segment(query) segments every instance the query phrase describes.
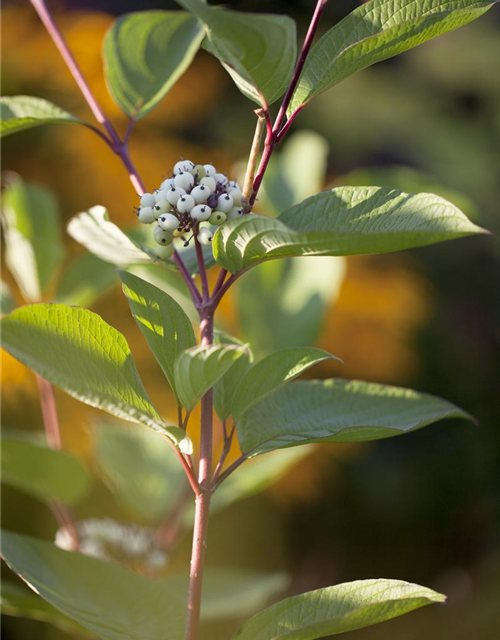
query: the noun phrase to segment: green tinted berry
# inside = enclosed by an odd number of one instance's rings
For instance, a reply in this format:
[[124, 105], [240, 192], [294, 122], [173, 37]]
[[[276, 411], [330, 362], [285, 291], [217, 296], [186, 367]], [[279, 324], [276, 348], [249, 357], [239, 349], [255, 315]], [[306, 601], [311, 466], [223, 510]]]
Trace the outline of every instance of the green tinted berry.
[[155, 213], [152, 207], [140, 207], [138, 214], [138, 219], [141, 223], [146, 224], [150, 224], [155, 221], [156, 217], [155, 218]]
[[209, 221], [212, 225], [217, 226], [221, 225], [222, 224], [226, 221], [227, 217], [225, 213], [220, 211], [214, 211], [211, 215], [209, 219]]
[[157, 225], [153, 231], [153, 235], [156, 243], [163, 246], [167, 246], [173, 243], [173, 236], [172, 232], [164, 230], [161, 226]]
[[157, 245], [154, 250], [157, 256], [161, 259], [165, 260], [171, 257], [175, 250], [173, 243], [169, 245]]
[[191, 173], [193, 176], [198, 178], [198, 182], [207, 175], [205, 169], [203, 165], [197, 165], [192, 169]]

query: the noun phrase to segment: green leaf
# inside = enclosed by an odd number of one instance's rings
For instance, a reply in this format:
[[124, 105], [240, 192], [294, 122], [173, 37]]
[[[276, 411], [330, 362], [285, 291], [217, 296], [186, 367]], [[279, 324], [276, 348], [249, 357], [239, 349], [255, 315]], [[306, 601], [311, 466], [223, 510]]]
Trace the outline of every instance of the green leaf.
[[74, 504], [80, 501], [89, 492], [91, 484], [90, 474], [78, 458], [67, 452], [54, 450], [25, 441], [2, 437], [1, 445], [2, 461], [2, 482], [21, 490], [37, 498], [44, 500], [55, 500], [68, 504]]
[[458, 208], [438, 196], [423, 193], [414, 195], [379, 187], [341, 187], [312, 196], [275, 219], [253, 214], [234, 219], [221, 226], [214, 236], [213, 248], [215, 258], [219, 264], [233, 273], [264, 260], [282, 257], [316, 255], [353, 255], [391, 252], [435, 243], [487, 231], [471, 223]]
[[421, 428], [442, 419], [451, 418], [473, 419], [469, 414], [446, 400], [430, 395], [407, 389], [367, 382], [330, 379], [331, 380], [299, 382], [283, 387], [245, 413], [238, 425], [238, 434], [241, 450], [249, 455], [257, 455], [280, 448], [316, 442], [360, 442], [390, 437]]
[[182, 450], [190, 450], [191, 444], [182, 429], [165, 424], [152, 404], [143, 385], [124, 336], [108, 324], [98, 315], [85, 309], [57, 304], [40, 304], [21, 307], [2, 320], [2, 345], [11, 355], [72, 396], [87, 404], [101, 409], [126, 420], [144, 424], [168, 437]]
[[7, 283], [0, 279], [0, 313], [2, 316], [6, 314], [11, 312], [16, 306], [15, 300]]
[[143, 117], [159, 103], [182, 75], [187, 70], [200, 46], [205, 33], [195, 18], [186, 13], [152, 10], [125, 14], [116, 20], [106, 35], [104, 46], [104, 62], [107, 84], [110, 92], [117, 105], [129, 116], [135, 119]]
[[165, 584], [148, 580], [117, 565], [76, 553], [64, 551], [51, 544], [13, 533], [4, 531], [2, 535], [2, 555], [9, 566], [34, 590], [56, 608], [104, 640], [165, 640], [168, 628], [168, 640], [182, 640], [184, 636], [186, 609], [184, 596], [175, 592]]
[[144, 429], [134, 429], [121, 425], [110, 425], [99, 423], [95, 429], [96, 457], [97, 466], [105, 483], [112, 492], [120, 505], [130, 517], [150, 522], [160, 522], [165, 518], [185, 483], [184, 472], [173, 451], [166, 441], [151, 431]]
[[2, 220], [6, 247], [6, 263], [17, 283], [25, 300], [29, 302], [40, 301], [45, 291], [50, 284], [64, 256], [64, 249], [61, 238], [59, 209], [53, 193], [46, 188], [15, 178], [3, 192]]
[[234, 394], [242, 378], [249, 370], [253, 361], [253, 356], [248, 345], [222, 332], [216, 332], [214, 343], [219, 344], [224, 343], [235, 344], [245, 348], [245, 352], [230, 368], [219, 380], [214, 386], [213, 399], [215, 409], [220, 419], [225, 421], [231, 412], [231, 406]]
[[69, 618], [64, 615], [58, 610], [33, 592], [28, 590], [8, 581], [2, 580], [1, 589], [1, 600], [2, 614], [12, 616], [30, 619], [48, 623], [65, 632], [65, 633], [77, 635], [77, 637], [93, 635]]
[[234, 640], [314, 640], [327, 636], [347, 632], [376, 624], [407, 613], [428, 604], [445, 602], [446, 597], [425, 587], [397, 580], [373, 579], [342, 584], [309, 592], [283, 600], [259, 613], [246, 623], [234, 637]]
[[87, 307], [92, 306], [100, 296], [109, 290], [117, 281], [117, 275], [114, 266], [101, 260], [91, 253], [84, 252], [71, 261], [64, 269], [56, 295], [56, 301], [66, 304]]
[[58, 123], [75, 123], [90, 126], [88, 123], [75, 117], [63, 109], [48, 101], [40, 98], [20, 95], [20, 96], [0, 97], [0, 137], [4, 137], [18, 132], [30, 128], [45, 124]]
[[229, 369], [235, 361], [244, 355], [245, 349], [236, 345], [226, 344], [205, 346], [200, 345], [189, 349], [180, 354], [175, 363], [175, 370], [176, 388], [180, 402], [189, 412], [195, 405], [215, 384]]
[[136, 276], [120, 270], [119, 274], [123, 284], [123, 290], [128, 299], [132, 313], [175, 394], [177, 398], [174, 367], [177, 356], [183, 351], [196, 345], [196, 340], [193, 328], [189, 319], [180, 306], [175, 300], [158, 288]]
[[324, 91], [332, 87], [352, 74], [373, 64], [404, 52], [432, 38], [460, 27], [483, 15], [496, 1], [468, 0], [428, 0], [417, 2], [413, 0], [372, 0], [357, 8], [326, 33], [312, 48], [307, 59], [288, 111], [290, 113], [305, 104]]
[[201, 0], [176, 0], [179, 4], [192, 13], [205, 25], [207, 39], [203, 45], [208, 51], [218, 58], [243, 94], [263, 107], [273, 103], [284, 94], [294, 69], [296, 56], [296, 30], [294, 21], [289, 16], [230, 11], [208, 5]]
[[244, 376], [236, 390], [232, 405], [232, 412], [235, 422], [239, 420], [243, 414], [253, 406], [263, 400], [285, 384], [291, 381], [316, 364], [328, 359], [333, 359], [342, 362], [340, 359], [323, 350], [310, 347], [293, 347], [276, 352], [268, 356], [253, 366], [248, 373]]
[[84, 212], [79, 213], [68, 222], [67, 233], [94, 255], [108, 263], [123, 267], [131, 264], [150, 263], [154, 260], [152, 251], [134, 241], [126, 235], [113, 223], [109, 219], [108, 211], [102, 206], [97, 205]]
[[[199, 266], [196, 254], [194, 243], [190, 243], [188, 247], [181, 245], [178, 248], [178, 252], [190, 274], [197, 274], [199, 271]], [[211, 246], [202, 246], [202, 251], [204, 263], [207, 270], [216, 264]]]

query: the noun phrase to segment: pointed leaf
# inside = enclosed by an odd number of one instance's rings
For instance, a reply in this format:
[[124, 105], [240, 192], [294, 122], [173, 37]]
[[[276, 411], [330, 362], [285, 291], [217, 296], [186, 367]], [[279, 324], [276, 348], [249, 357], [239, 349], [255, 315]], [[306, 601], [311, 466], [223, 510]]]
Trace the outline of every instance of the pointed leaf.
[[283, 600], [259, 613], [246, 623], [234, 637], [234, 640], [313, 640], [370, 626], [404, 614], [428, 604], [445, 602], [446, 597], [425, 587], [397, 580], [373, 579], [342, 584], [309, 592]]
[[341, 360], [323, 350], [310, 347], [293, 347], [273, 353], [254, 365], [241, 381], [236, 390], [232, 406], [232, 415], [237, 422], [247, 410], [270, 395], [280, 387], [296, 378], [302, 373], [319, 362], [329, 359]]
[[470, 415], [450, 402], [434, 396], [407, 389], [359, 381], [351, 381], [338, 379], [298, 382], [283, 387], [245, 413], [238, 426], [238, 434], [241, 450], [250, 455], [258, 455], [275, 449], [315, 442], [355, 442], [379, 439], [397, 435], [421, 428], [442, 419], [451, 418], [472, 419]]
[[164, 584], [148, 580], [117, 565], [76, 553], [64, 551], [51, 544], [28, 537], [4, 531], [2, 535], [2, 555], [6, 562], [34, 590], [56, 608], [104, 640], [165, 640], [167, 628], [169, 640], [183, 640], [185, 625], [185, 598]]
[[61, 238], [60, 225], [60, 216], [57, 202], [52, 192], [41, 186], [15, 179], [8, 186], [3, 193], [2, 221], [6, 246], [6, 263], [17, 283], [25, 300], [29, 302], [40, 301], [50, 283], [64, 256], [64, 249]]
[[460, 27], [483, 15], [496, 1], [472, 0], [428, 0], [420, 2], [409, 0], [372, 0], [357, 8], [326, 33], [311, 49], [289, 109], [289, 113], [308, 102], [325, 90], [332, 87], [350, 75], [373, 64], [404, 52], [432, 38]]
[[289, 256], [326, 255], [353, 255], [389, 252], [431, 244], [450, 239], [487, 232], [469, 221], [461, 211], [449, 202], [435, 195], [422, 193], [414, 195], [379, 187], [341, 187], [312, 196], [275, 219], [253, 214], [234, 219], [221, 226], [214, 236], [213, 248], [215, 258], [220, 265], [234, 273], [244, 268], [263, 260]]
[[203, 30], [195, 18], [186, 13], [152, 10], [125, 14], [117, 19], [107, 34], [104, 45], [104, 59], [107, 84], [111, 94], [118, 106], [129, 116], [135, 119], [143, 117], [159, 103], [191, 64], [204, 36]]
[[216, 344], [226, 343], [238, 345], [245, 348], [245, 352], [230, 368], [220, 379], [214, 386], [213, 399], [215, 409], [220, 419], [225, 420], [230, 415], [232, 402], [235, 392], [242, 378], [249, 370], [253, 361], [253, 356], [248, 346], [234, 338], [221, 332], [217, 332], [214, 340]]
[[90, 474], [77, 457], [65, 451], [58, 451], [26, 441], [10, 439], [3, 436], [1, 442], [2, 464], [2, 481], [37, 498], [45, 500], [55, 500], [68, 504], [74, 504], [80, 501], [90, 490], [91, 480]]
[[36, 97], [20, 95], [20, 96], [0, 97], [0, 137], [4, 137], [18, 132], [30, 128], [45, 124], [58, 123], [72, 123], [90, 126], [88, 123], [73, 116], [65, 110], [46, 100]]
[[217, 7], [213, 7], [200, 0], [177, 0], [178, 4], [191, 12], [205, 25], [207, 38], [204, 45], [207, 50], [219, 59], [243, 94], [263, 107], [272, 103], [283, 95], [293, 72], [296, 56], [296, 30], [294, 21], [287, 16], [230, 11]]
[[188, 450], [191, 446], [182, 429], [166, 425], [152, 404], [143, 385], [124, 336], [108, 324], [98, 315], [85, 309], [57, 304], [40, 304], [22, 307], [3, 319], [1, 324], [2, 328], [3, 347], [14, 357], [43, 377], [86, 404], [99, 408], [123, 419], [144, 424], [168, 437], [181, 449]]
[[222, 345], [200, 346], [191, 348], [183, 352], [177, 359], [175, 363], [175, 371], [176, 387], [179, 399], [182, 405], [189, 411], [215, 384], [245, 352], [244, 348], [234, 345], [220, 344]]
[[123, 290], [129, 301], [131, 311], [148, 343], [150, 348], [166, 376], [170, 385], [177, 397], [175, 382], [174, 364], [177, 357], [181, 352], [196, 345], [196, 341], [193, 328], [190, 321], [178, 303], [160, 289], [136, 276], [120, 270], [119, 274], [123, 284]]

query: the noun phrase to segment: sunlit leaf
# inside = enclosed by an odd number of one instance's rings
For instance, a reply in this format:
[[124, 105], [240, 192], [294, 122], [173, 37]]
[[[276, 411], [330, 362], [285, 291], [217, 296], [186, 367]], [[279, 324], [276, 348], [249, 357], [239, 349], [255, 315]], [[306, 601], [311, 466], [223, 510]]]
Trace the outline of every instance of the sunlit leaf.
[[365, 382], [332, 379], [321, 381], [306, 381], [284, 386], [245, 413], [238, 425], [238, 437], [242, 451], [250, 455], [257, 455], [280, 448], [316, 442], [355, 442], [379, 439], [398, 435], [412, 431], [446, 418], [456, 418], [473, 419], [466, 412], [449, 402], [440, 398], [408, 389]]
[[116, 20], [106, 36], [104, 47], [104, 56], [106, 79], [111, 94], [118, 106], [128, 115], [136, 119], [143, 117], [159, 103], [190, 65], [204, 37], [204, 32], [198, 21], [187, 13], [162, 11], [143, 11], [122, 15]]
[[75, 117], [63, 109], [48, 101], [38, 97], [19, 95], [19, 96], [0, 97], [0, 137], [2, 137], [16, 133], [23, 130], [45, 124], [60, 123], [71, 123], [87, 125], [87, 123]]

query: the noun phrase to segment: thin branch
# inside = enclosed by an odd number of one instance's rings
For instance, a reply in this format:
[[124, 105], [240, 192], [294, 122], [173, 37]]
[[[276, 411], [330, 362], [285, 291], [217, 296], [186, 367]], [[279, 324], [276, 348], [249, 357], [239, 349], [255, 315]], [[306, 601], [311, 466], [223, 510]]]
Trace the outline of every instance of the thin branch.
[[257, 109], [255, 112], [257, 116], [257, 122], [247, 165], [242, 193], [242, 201], [244, 204], [245, 208], [248, 206], [252, 193], [255, 171], [263, 134], [266, 126], [266, 122], [269, 122], [269, 116], [268, 112], [262, 109]]
[[219, 275], [215, 285], [212, 293], [212, 297], [217, 294], [223, 285], [228, 272], [227, 270], [222, 268], [219, 273]]
[[209, 300], [210, 296], [207, 273], [205, 265], [202, 247], [198, 239], [196, 231], [194, 237], [195, 247], [198, 265], [199, 273], [201, 281], [203, 295], [202, 302], [206, 302]]
[[[218, 463], [214, 472], [212, 481], [215, 487], [216, 484], [228, 454], [231, 448], [232, 443], [234, 434], [236, 430], [236, 426], [237, 425], [233, 424], [231, 431], [228, 436], [226, 434], [225, 437], [224, 447], [223, 449]], [[225, 431], [225, 420], [224, 422], [224, 433]]]
[[242, 454], [239, 458], [232, 463], [219, 477], [217, 481], [213, 484], [213, 491], [215, 491], [226, 478], [230, 475], [242, 464], [247, 460], [247, 454]]

